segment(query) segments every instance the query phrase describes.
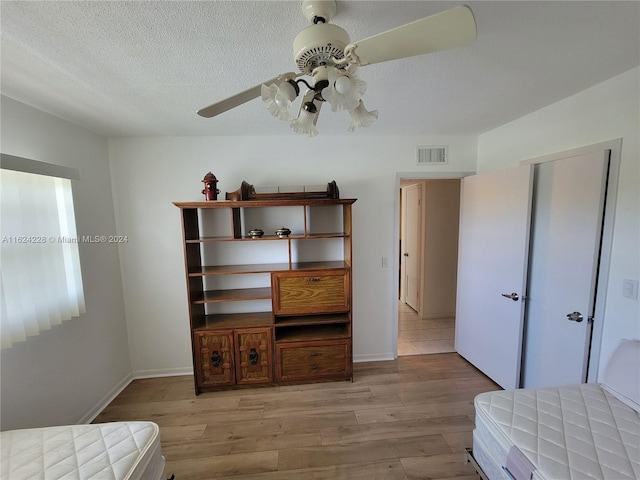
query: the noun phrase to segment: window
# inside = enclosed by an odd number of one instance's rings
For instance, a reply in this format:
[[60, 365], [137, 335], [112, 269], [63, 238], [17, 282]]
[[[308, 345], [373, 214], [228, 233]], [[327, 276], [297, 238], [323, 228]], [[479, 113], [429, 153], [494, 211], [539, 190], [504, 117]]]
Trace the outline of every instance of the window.
[[[84, 298], [72, 195], [71, 179], [53, 175], [56, 173], [65, 175], [73, 170], [9, 156], [3, 154], [0, 173], [1, 221], [1, 264], [1, 347], [6, 348], [85, 312]], [[34, 173], [37, 169], [45, 174]]]

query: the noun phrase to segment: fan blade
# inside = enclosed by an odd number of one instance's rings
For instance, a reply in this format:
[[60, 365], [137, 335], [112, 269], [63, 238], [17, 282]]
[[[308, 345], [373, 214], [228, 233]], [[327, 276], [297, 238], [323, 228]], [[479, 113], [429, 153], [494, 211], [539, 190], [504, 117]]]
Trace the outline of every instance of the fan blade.
[[[473, 14], [469, 7], [462, 5], [418, 20], [351, 44], [345, 48], [345, 55], [351, 63], [359, 65], [366, 65], [444, 50], [464, 45], [476, 39], [476, 26]], [[350, 49], [352, 58], [348, 58]]]
[[296, 78], [296, 74], [292, 72], [289, 72], [257, 85], [209, 106], [203, 108], [197, 111], [197, 114], [206, 118], [210, 118], [231, 109], [241, 105], [260, 96], [262, 84], [268, 85], [280, 82], [284, 80]]

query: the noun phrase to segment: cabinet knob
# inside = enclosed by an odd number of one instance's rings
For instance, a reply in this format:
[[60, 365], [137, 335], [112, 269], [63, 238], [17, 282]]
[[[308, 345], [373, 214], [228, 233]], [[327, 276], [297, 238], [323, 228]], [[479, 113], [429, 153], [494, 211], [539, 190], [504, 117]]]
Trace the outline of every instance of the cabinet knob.
[[316, 277], [308, 277], [307, 280], [309, 282], [316, 282], [320, 281], [320, 278]]
[[311, 352], [310, 355], [310, 357], [315, 357], [320, 355], [319, 352]]
[[315, 370], [319, 368], [320, 367], [316, 364], [310, 365], [310, 370]]

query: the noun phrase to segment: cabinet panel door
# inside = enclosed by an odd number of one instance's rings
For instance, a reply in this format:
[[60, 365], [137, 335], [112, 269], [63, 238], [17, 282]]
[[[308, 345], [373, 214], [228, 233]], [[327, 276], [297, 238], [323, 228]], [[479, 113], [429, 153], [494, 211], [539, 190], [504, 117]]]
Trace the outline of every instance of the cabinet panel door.
[[258, 328], [254, 329], [241, 329], [235, 331], [236, 359], [236, 375], [238, 384], [265, 383], [272, 382], [273, 378], [272, 343], [271, 329], [267, 328]]
[[341, 377], [346, 378], [350, 376], [350, 344], [347, 340], [333, 343], [319, 342], [314, 344], [308, 343], [301, 345], [291, 344], [277, 345], [278, 364], [278, 380], [307, 380], [315, 378], [332, 377]]
[[349, 282], [349, 275], [347, 270], [338, 270], [334, 272], [328, 271], [321, 272], [307, 271], [277, 273], [272, 275], [273, 308], [274, 314], [298, 314], [321, 313], [332, 313], [348, 311], [350, 307]]
[[212, 332], [194, 332], [194, 340], [196, 347], [196, 373], [198, 384], [202, 387], [233, 384], [235, 383], [234, 352], [233, 338], [232, 331], [222, 331]]

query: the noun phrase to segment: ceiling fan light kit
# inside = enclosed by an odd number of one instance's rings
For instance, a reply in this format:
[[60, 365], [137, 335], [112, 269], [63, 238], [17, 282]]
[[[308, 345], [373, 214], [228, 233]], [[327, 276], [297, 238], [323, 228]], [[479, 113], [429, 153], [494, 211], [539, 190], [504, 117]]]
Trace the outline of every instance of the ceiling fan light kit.
[[[351, 42], [348, 33], [336, 25], [328, 23], [337, 13], [336, 0], [303, 0], [302, 13], [311, 24], [296, 36], [293, 43], [294, 60], [300, 73], [286, 73], [198, 111], [198, 115], [209, 118], [261, 96], [266, 108], [274, 117], [289, 122], [291, 127], [296, 133], [314, 136], [318, 134], [316, 126], [322, 102], [329, 103], [333, 112], [347, 111], [352, 119], [347, 131], [354, 132], [360, 127], [369, 127], [378, 116], [378, 110], [367, 111], [362, 100], [367, 88], [367, 83], [358, 76], [357, 67], [406, 57], [415, 56], [461, 46], [471, 42], [476, 38], [476, 27], [473, 14], [468, 6], [458, 6], [437, 14], [426, 17], [357, 42]], [[291, 112], [293, 103], [301, 93], [301, 85], [308, 89], [304, 92], [298, 116], [294, 118]], [[311, 76], [310, 83], [301, 77]]]

